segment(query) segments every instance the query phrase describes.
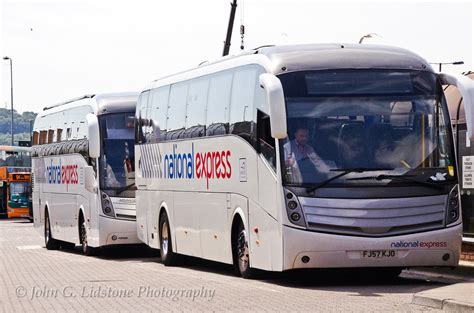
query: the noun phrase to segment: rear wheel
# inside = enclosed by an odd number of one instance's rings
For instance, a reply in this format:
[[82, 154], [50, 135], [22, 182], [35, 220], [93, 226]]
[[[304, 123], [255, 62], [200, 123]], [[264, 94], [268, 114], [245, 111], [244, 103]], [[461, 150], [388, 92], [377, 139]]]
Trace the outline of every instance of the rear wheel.
[[159, 233], [160, 247], [161, 259], [162, 263], [166, 266], [170, 266], [175, 264], [177, 256], [173, 251], [169, 221], [166, 213], [162, 213], [160, 218], [159, 227]]
[[82, 217], [81, 216], [80, 223], [80, 239], [82, 247], [82, 251], [84, 255], [91, 256], [96, 255], [98, 250], [95, 248], [89, 246], [89, 241], [87, 233], [86, 223]]
[[45, 245], [48, 250], [56, 250], [58, 249], [60, 245], [59, 241], [53, 238], [52, 235], [50, 222], [48, 210], [47, 212], [46, 210], [45, 219], [44, 235], [45, 239]]
[[250, 267], [248, 236], [244, 226], [242, 222], [240, 222], [236, 235], [234, 237], [233, 250], [234, 248], [234, 267], [237, 273], [244, 278], [249, 279], [255, 277], [256, 271]]

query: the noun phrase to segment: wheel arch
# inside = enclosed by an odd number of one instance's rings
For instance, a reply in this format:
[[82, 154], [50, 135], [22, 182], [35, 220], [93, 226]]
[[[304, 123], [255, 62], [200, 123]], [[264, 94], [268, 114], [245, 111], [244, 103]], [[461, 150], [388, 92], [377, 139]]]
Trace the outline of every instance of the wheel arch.
[[244, 228], [248, 229], [247, 224], [248, 226], [247, 220], [246, 220], [244, 211], [240, 207], [236, 207], [232, 215], [230, 227], [230, 243], [232, 248], [232, 252], [234, 255], [234, 244], [237, 234], [239, 223], [242, 223], [244, 226]]
[[[162, 201], [158, 207], [158, 216], [157, 220], [158, 224], [157, 225], [158, 241], [159, 241], [161, 236], [160, 229], [160, 227], [161, 217], [164, 212], [167, 215], [169, 224], [169, 228], [172, 244], [172, 250], [173, 252], [177, 252], [177, 246], [176, 239], [174, 231], [174, 221], [173, 217], [170, 213], [170, 211], [169, 207], [166, 202], [167, 201]], [[160, 243], [158, 242], [158, 246]]]
[[79, 208], [77, 218], [77, 229], [78, 233], [79, 243], [81, 243], [81, 220], [85, 220], [84, 207], [81, 205]]

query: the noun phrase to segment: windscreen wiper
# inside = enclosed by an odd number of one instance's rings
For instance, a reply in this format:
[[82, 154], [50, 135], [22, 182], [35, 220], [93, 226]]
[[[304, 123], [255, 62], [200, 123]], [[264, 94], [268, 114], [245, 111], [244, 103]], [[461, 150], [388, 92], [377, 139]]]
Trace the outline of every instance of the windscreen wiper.
[[129, 189], [133, 186], [135, 185], [135, 183], [131, 183], [133, 184], [128, 185], [116, 190], [117, 195], [118, 195], [125, 191]]
[[342, 172], [322, 182], [317, 185], [313, 186], [307, 188], [307, 193], [309, 193], [313, 192], [317, 189], [322, 187], [337, 179], [350, 173], [359, 173], [371, 171], [381, 171], [392, 170], [395, 168], [339, 168], [335, 169], [330, 169], [330, 171], [335, 172]]
[[414, 179], [410, 178], [412, 177], [416, 177], [416, 175], [402, 174], [404, 175], [392, 175], [380, 174], [382, 175], [374, 176], [367, 176], [363, 177], [349, 178], [348, 180], [356, 181], [357, 180], [373, 180], [377, 181], [386, 180], [395, 180], [407, 182], [411, 182], [428, 187], [434, 188], [440, 190], [444, 188], [442, 185], [431, 183], [425, 181], [421, 181]]

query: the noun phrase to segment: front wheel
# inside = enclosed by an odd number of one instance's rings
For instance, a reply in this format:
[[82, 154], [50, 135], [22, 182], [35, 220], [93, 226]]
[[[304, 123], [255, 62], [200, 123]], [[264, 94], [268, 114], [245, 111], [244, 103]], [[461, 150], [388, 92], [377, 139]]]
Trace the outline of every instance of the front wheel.
[[49, 214], [50, 213], [46, 212], [45, 217], [45, 225], [44, 229], [45, 245], [48, 251], [49, 250], [55, 250], [59, 249], [60, 245], [59, 241], [53, 238], [51, 228]]
[[163, 213], [160, 218], [159, 227], [159, 231], [160, 249], [161, 259], [162, 263], [166, 266], [170, 266], [175, 264], [177, 255], [173, 252], [172, 245], [171, 235], [169, 221], [166, 213]]
[[244, 226], [240, 223], [237, 234], [235, 237], [235, 242], [233, 243], [234, 249], [234, 266], [237, 273], [244, 278], [249, 279], [255, 277], [256, 271], [250, 267], [249, 248], [248, 240], [248, 236]]
[[90, 256], [96, 255], [98, 250], [96, 248], [90, 247], [88, 243], [89, 243], [87, 233], [86, 225], [85, 221], [82, 220], [80, 224], [80, 237], [82, 248], [83, 255]]

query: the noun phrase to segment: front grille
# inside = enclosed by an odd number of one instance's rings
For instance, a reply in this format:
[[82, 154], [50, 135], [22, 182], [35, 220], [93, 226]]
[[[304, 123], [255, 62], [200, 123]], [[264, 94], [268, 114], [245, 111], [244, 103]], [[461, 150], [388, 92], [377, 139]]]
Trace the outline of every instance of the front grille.
[[372, 237], [380, 237], [405, 234], [438, 229], [444, 227], [445, 212], [447, 195], [440, 196], [393, 199], [337, 199], [301, 198], [300, 200], [305, 216], [308, 229], [321, 232], [354, 235]]

